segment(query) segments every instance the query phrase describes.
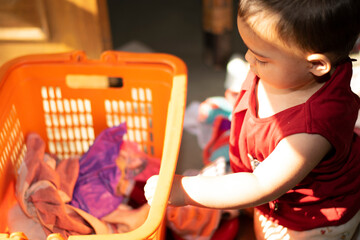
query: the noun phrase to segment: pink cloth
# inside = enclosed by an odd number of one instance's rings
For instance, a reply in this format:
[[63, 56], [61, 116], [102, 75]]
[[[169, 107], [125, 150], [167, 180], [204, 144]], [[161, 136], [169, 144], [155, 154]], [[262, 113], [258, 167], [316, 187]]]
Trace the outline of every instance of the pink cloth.
[[[19, 169], [18, 177], [16, 185], [16, 195], [18, 202], [9, 212], [8, 220], [10, 232], [24, 232], [28, 237], [37, 236], [29, 239], [45, 240], [47, 235], [54, 233], [59, 233], [66, 238], [71, 235], [107, 234], [130, 231], [140, 226], [145, 220], [149, 210], [148, 205], [144, 205], [136, 209], [130, 207], [123, 204], [119, 206], [107, 215], [100, 219], [95, 216], [69, 204], [72, 198], [75, 185], [78, 179], [79, 167], [79, 162], [78, 158], [66, 159], [60, 161], [50, 155], [45, 153], [45, 144], [38, 134], [32, 133], [27, 136], [26, 143], [27, 151], [24, 160]], [[149, 176], [158, 173], [160, 165], [160, 160], [155, 158], [148, 157], [143, 153], [138, 151], [134, 143], [127, 143], [122, 150], [126, 151], [127, 160], [133, 162], [127, 166], [129, 169], [138, 165], [133, 158], [139, 157], [146, 158], [148, 161], [141, 171], [136, 172], [127, 171], [134, 175], [130, 176], [136, 182], [127, 184], [130, 200], [132, 196], [137, 200], [136, 204], [141, 204], [142, 195], [143, 195], [141, 182], [146, 181]], [[23, 211], [23, 215], [18, 213]]]
[[[16, 197], [21, 208], [28, 217], [37, 219], [41, 224], [46, 235], [56, 232], [61, 234], [66, 237], [73, 234], [91, 234], [95, 232], [89, 225], [78, 213], [74, 211], [72, 207], [66, 204], [71, 198], [73, 189], [78, 176], [79, 166], [78, 159], [66, 159], [56, 162], [56, 160], [49, 155], [45, 154], [45, 144], [41, 138], [36, 134], [29, 134], [26, 141], [27, 151], [24, 161], [20, 167], [16, 187]], [[55, 161], [56, 168], [53, 168], [49, 165], [54, 165]]]

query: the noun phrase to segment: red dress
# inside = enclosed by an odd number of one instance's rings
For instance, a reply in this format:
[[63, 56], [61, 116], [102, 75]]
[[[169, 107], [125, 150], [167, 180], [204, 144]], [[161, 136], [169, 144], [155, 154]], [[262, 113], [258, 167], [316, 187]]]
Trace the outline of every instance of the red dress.
[[267, 118], [256, 118], [256, 100], [254, 92], [258, 78], [250, 72], [245, 82], [234, 107], [230, 137], [230, 159], [233, 172], [253, 172], [253, 165], [260, 164], [272, 152], [280, 141], [287, 136], [298, 133], [320, 134], [328, 140], [333, 146], [333, 152], [323, 159], [310, 173], [303, 181], [275, 201], [257, 207], [262, 213], [282, 225], [290, 229], [300, 231], [326, 226], [336, 226], [345, 223], [355, 215], [360, 207], [360, 137], [354, 133], [354, 127], [360, 105], [359, 97], [351, 91], [350, 86], [352, 71], [352, 63], [348, 61], [337, 67], [330, 79], [312, 96], [304, 103], [287, 109]]

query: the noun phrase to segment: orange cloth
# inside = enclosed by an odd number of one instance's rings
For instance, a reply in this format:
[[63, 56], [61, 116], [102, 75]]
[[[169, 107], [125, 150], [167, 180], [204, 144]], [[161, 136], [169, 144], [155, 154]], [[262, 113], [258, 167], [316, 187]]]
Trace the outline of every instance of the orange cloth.
[[175, 207], [169, 206], [167, 209], [167, 224], [170, 229], [183, 239], [190, 240], [194, 239], [199, 240], [206, 240], [211, 239], [212, 236], [217, 229], [221, 219], [222, 210], [203, 208], [191, 206], [179, 207]]

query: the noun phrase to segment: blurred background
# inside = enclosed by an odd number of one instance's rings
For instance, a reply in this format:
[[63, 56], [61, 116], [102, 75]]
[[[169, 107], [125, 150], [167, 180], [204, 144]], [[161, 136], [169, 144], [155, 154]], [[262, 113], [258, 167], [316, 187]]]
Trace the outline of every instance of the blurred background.
[[[206, 6], [217, 8], [217, 15], [227, 16], [226, 31], [221, 32], [215, 36], [208, 33], [212, 31], [205, 28], [204, 24], [211, 20], [204, 9], [206, 1], [183, 0], [179, 1], [169, 0], [145, 1], [130, 1], [108, 0], [108, 5], [113, 45], [114, 49], [136, 51], [141, 50], [174, 54], [182, 59], [188, 67], [188, 86], [187, 103], [188, 107], [193, 101], [202, 102], [208, 97], [219, 96], [224, 96], [225, 89], [224, 84], [226, 76], [226, 64], [229, 57], [236, 53], [242, 55], [246, 51], [237, 31], [236, 20], [237, 0], [223, 1], [222, 6]], [[184, 130], [177, 171], [179, 173], [192, 168], [198, 169], [203, 166], [202, 157], [202, 151], [197, 142], [196, 137]], [[222, 52], [228, 56], [217, 56]], [[217, 57], [224, 59], [211, 59]]]

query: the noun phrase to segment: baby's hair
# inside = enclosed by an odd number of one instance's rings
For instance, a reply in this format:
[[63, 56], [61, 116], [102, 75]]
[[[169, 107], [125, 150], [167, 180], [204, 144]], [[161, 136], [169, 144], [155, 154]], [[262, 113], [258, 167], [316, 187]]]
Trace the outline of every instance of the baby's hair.
[[[318, 53], [327, 54], [330, 58], [333, 64], [335, 64], [347, 58], [359, 36], [360, 28], [360, 0], [239, 0], [238, 16], [248, 23], [252, 27], [257, 29], [260, 25], [263, 32], [266, 28], [274, 29], [276, 36], [286, 44], [294, 44], [300, 49], [312, 53]], [[262, 25], [264, 22], [266, 26]]]

